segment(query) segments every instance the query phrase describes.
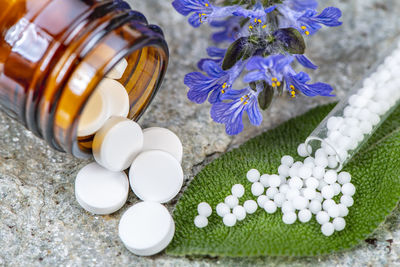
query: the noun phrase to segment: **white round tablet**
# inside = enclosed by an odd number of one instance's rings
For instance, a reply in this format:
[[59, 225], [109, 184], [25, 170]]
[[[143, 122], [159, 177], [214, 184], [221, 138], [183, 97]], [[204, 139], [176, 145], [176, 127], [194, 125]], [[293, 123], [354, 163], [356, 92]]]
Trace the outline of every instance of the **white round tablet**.
[[183, 171], [178, 161], [169, 153], [159, 150], [144, 151], [136, 157], [131, 166], [129, 173], [130, 184], [133, 191], [140, 199], [147, 201], [152, 201], [162, 203], [167, 202], [175, 197], [179, 192], [183, 183]]
[[122, 241], [129, 251], [137, 255], [144, 256], [148, 256], [156, 254], [166, 248], [173, 238], [175, 230], [175, 225], [171, 215], [165, 207], [159, 203], [149, 202], [143, 202], [136, 204], [130, 208], [123, 214], [119, 223], [119, 236]]
[[94, 138], [92, 148], [94, 157], [97, 162], [104, 167], [112, 171], [121, 171], [127, 169], [131, 164], [134, 159], [141, 150], [143, 146], [143, 134], [139, 125], [135, 122], [123, 117], [111, 117], [105, 124], [96, 134]]
[[101, 215], [110, 214], [120, 209], [126, 202], [129, 190], [129, 183], [126, 174], [123, 172], [113, 172], [106, 169], [96, 163], [91, 163], [80, 170], [77, 175], [75, 182], [75, 195], [78, 202], [84, 209], [92, 213]]
[[98, 86], [98, 90], [104, 91], [107, 96], [107, 103], [109, 107], [109, 116], [116, 116], [127, 117], [129, 112], [130, 108], [129, 96], [124, 86], [116, 80], [104, 78]]
[[171, 154], [180, 162], [182, 161], [183, 153], [183, 147], [181, 142], [177, 135], [171, 131], [165, 128], [156, 127], [152, 127], [143, 130], [144, 140], [143, 151], [152, 150], [162, 150]]

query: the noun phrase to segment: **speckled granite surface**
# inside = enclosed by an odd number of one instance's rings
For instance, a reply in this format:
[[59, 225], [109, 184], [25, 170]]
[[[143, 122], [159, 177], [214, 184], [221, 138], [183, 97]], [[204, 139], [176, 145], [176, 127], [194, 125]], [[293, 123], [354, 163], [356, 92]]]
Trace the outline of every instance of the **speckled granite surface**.
[[[231, 266], [248, 266], [252, 265], [269, 266], [334, 266], [393, 266], [400, 265], [400, 209], [396, 210], [377, 230], [368, 241], [350, 251], [322, 257], [308, 258], [281, 258], [269, 257], [238, 259], [192, 257], [188, 258], [174, 258], [162, 254], [147, 258], [137, 257], [129, 253], [118, 239], [117, 226], [121, 213], [138, 200], [132, 194], [122, 210], [110, 216], [92, 216], [80, 208], [74, 198], [73, 183], [77, 171], [87, 163], [52, 150], [17, 123], [0, 113], [0, 266], [143, 266], [210, 266], [214, 265]], [[246, 140], [318, 105], [335, 99], [280, 99], [275, 101], [271, 109], [265, 113], [265, 120], [261, 128], [248, 127], [239, 137], [231, 138], [225, 135], [223, 126], [213, 123], [209, 116], [209, 106], [191, 104], [186, 98], [186, 89], [182, 82], [185, 73], [195, 69], [195, 62], [205, 55], [207, 28], [194, 30], [170, 7], [171, 0], [131, 0], [133, 7], [143, 12], [151, 22], [162, 26], [170, 45], [171, 59], [169, 70], [162, 89], [141, 122], [144, 127], [156, 125], [171, 128], [182, 138], [185, 153], [183, 165], [187, 182], [213, 157], [242, 143]], [[365, 0], [339, 1], [327, 0], [322, 4], [339, 6], [344, 12], [344, 27], [323, 31], [310, 40], [308, 54], [321, 68], [312, 76], [316, 79], [333, 84], [340, 99], [351, 87], [384, 52], [400, 31], [400, 2], [395, 0]], [[173, 210], [176, 199], [168, 207]]]

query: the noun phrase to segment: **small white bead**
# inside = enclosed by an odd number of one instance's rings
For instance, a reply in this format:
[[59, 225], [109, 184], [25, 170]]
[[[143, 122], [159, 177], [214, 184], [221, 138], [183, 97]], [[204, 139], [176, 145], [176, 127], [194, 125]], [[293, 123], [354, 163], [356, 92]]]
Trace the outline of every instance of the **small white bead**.
[[253, 183], [251, 187], [251, 191], [254, 196], [259, 196], [264, 193], [264, 187], [260, 182], [256, 182], [254, 183]]
[[259, 181], [260, 177], [260, 173], [259, 171], [255, 169], [252, 169], [247, 172], [247, 179], [252, 183]]
[[299, 145], [297, 149], [298, 155], [302, 157], [307, 157], [312, 150], [310, 145], [306, 149], [306, 145], [303, 143]]
[[340, 209], [337, 204], [335, 204], [328, 208], [328, 212], [327, 210], [329, 216], [332, 218], [334, 218], [339, 217], [340, 213]]
[[288, 183], [290, 188], [294, 188], [300, 190], [303, 186], [303, 180], [298, 177], [294, 177], [290, 179], [289, 179]]
[[342, 162], [344, 162], [348, 157], [348, 152], [345, 150], [338, 150], [338, 154], [339, 158], [341, 161]]
[[282, 213], [294, 212], [295, 210], [291, 201], [285, 201], [282, 205]]
[[[334, 130], [336, 131], [328, 132], [328, 141], [324, 141], [327, 142], [330, 144], [338, 143], [336, 142], [343, 136], [341, 132], [338, 130]], [[341, 126], [341, 130], [342, 128], [344, 126]], [[327, 152], [326, 154], [328, 154]]]
[[228, 207], [232, 209], [239, 204], [239, 202], [238, 198], [232, 195], [230, 195], [225, 198], [225, 204], [229, 206]]
[[269, 200], [264, 203], [264, 209], [267, 213], [272, 214], [276, 212], [277, 208], [276, 204], [273, 201]]
[[351, 117], [353, 113], [353, 110], [354, 108], [350, 106], [348, 106], [344, 109], [343, 113], [344, 117]]
[[343, 137], [339, 138], [337, 144], [339, 148], [344, 150], [348, 150], [350, 146], [352, 141], [349, 137], [345, 136], [341, 136]]
[[354, 202], [354, 201], [352, 197], [347, 195], [343, 195], [340, 200], [340, 203], [346, 205], [344, 206], [349, 207], [353, 206]]
[[289, 167], [286, 165], [280, 165], [278, 168], [278, 172], [280, 176], [287, 177], [289, 176], [289, 173], [290, 167]]
[[322, 166], [320, 167], [326, 168], [328, 165], [328, 161], [327, 157], [321, 156], [317, 157], [315, 159], [315, 165], [318, 166]]
[[330, 218], [327, 212], [325, 211], [321, 211], [316, 214], [316, 219], [319, 224], [322, 225], [328, 222], [329, 222]]
[[310, 221], [312, 217], [312, 213], [308, 209], [304, 209], [300, 211], [299, 210], [298, 217], [300, 222], [305, 223]]
[[350, 117], [352, 118], [346, 118], [345, 120], [345, 124], [352, 126], [358, 126], [360, 122], [358, 122], [360, 121], [356, 118]]
[[351, 106], [355, 106], [355, 103], [358, 97], [357, 94], [353, 94], [355, 95], [351, 95], [349, 98], [348, 102]]
[[335, 183], [331, 185], [334, 191], [334, 195], [336, 196], [340, 194], [341, 192], [341, 188], [340, 184], [336, 183]]
[[322, 179], [324, 176], [325, 172], [325, 168], [321, 166], [317, 166], [313, 168], [313, 177], [317, 179]]
[[257, 209], [257, 205], [256, 201], [252, 200], [246, 200], [243, 205], [246, 211], [246, 213], [251, 214], [255, 213]]
[[328, 211], [329, 209], [330, 208], [335, 205], [336, 205], [335, 201], [331, 199], [328, 199], [324, 201], [322, 206], [323, 208], [323, 210]]
[[277, 193], [276, 195], [275, 193], [273, 200], [277, 206], [277, 207], [281, 207], [284, 202], [285, 202], [286, 198], [286, 196], [282, 193]]
[[331, 236], [334, 232], [334, 227], [332, 223], [328, 222], [324, 224], [323, 224], [321, 228], [321, 232], [326, 236]]
[[350, 173], [346, 172], [342, 171], [344, 172], [339, 173], [338, 178], [338, 182], [343, 185], [344, 184], [349, 183], [351, 181], [351, 177]]
[[271, 176], [267, 174], [263, 174], [260, 178], [260, 183], [265, 187], [269, 187], [269, 178]]
[[337, 130], [343, 122], [344, 119], [341, 117], [335, 117], [333, 116], [329, 118], [327, 122], [327, 128], [330, 130]]
[[294, 223], [296, 221], [297, 217], [296, 213], [294, 212], [286, 212], [288, 213], [284, 213], [282, 217], [282, 220], [284, 223], [289, 225]]
[[274, 187], [271, 187], [267, 189], [266, 194], [269, 199], [273, 199], [275, 195], [279, 193], [279, 192], [278, 188]]
[[203, 202], [199, 203], [197, 208], [198, 212], [198, 214], [203, 216], [208, 217], [212, 214], [212, 210], [211, 206], [207, 203], [206, 202]]
[[286, 198], [289, 200], [293, 200], [296, 197], [300, 195], [300, 193], [298, 189], [294, 188], [290, 188], [287, 192], [286, 194]]
[[338, 161], [336, 157], [337, 156], [329, 156], [328, 159], [328, 167], [332, 169], [336, 168], [338, 165]]
[[261, 209], [262, 208], [263, 208], [264, 205], [267, 200], [268, 202], [269, 198], [265, 195], [260, 195], [257, 199], [257, 203]]
[[311, 164], [314, 165], [314, 158], [312, 157], [308, 157], [304, 160], [303, 164], [304, 162], [304, 165], [306, 165], [310, 164], [311, 166]]
[[235, 207], [234, 207], [232, 212], [236, 217], [238, 221], [241, 221], [245, 219], [246, 215], [246, 211], [244, 207], [239, 205]]
[[244, 195], [245, 191], [245, 189], [243, 185], [241, 184], [236, 184], [232, 187], [231, 191], [233, 196], [235, 196], [239, 198], [240, 198]]
[[228, 205], [224, 203], [219, 203], [216, 207], [216, 211], [218, 215], [218, 216], [223, 217], [227, 214], [230, 213], [230, 209]]
[[343, 204], [342, 203], [338, 204], [338, 206], [340, 211], [340, 215], [338, 216], [342, 217], [346, 217], [348, 215], [349, 211], [348, 208]]
[[305, 183], [308, 188], [315, 189], [318, 187], [319, 183], [319, 182], [316, 178], [312, 177], [311, 177], [307, 179]]
[[287, 184], [282, 184], [279, 188], [279, 192], [285, 195], [287, 194], [285, 193], [287, 193], [289, 189], [289, 185]]
[[195, 217], [194, 222], [195, 226], [198, 228], [203, 228], [207, 226], [208, 224], [208, 220], [205, 216], [199, 215]]
[[281, 183], [281, 178], [277, 175], [271, 175], [269, 178], [269, 186], [272, 187], [279, 187]]
[[316, 190], [313, 188], [305, 188], [303, 192], [303, 196], [307, 199], [309, 200], [313, 200], [315, 198], [316, 194]]
[[336, 182], [337, 180], [337, 172], [333, 170], [329, 170], [325, 173], [324, 177], [324, 181], [329, 184], [332, 184]]
[[309, 202], [306, 198], [301, 196], [298, 196], [296, 197], [292, 200], [294, 208], [297, 210], [301, 210], [307, 208], [309, 204]]
[[329, 185], [327, 185], [322, 188], [321, 193], [323, 197], [323, 198], [327, 199], [331, 199], [334, 195], [334, 191], [332, 187]]
[[374, 114], [372, 114], [369, 121], [370, 121], [373, 126], [374, 126], [378, 125], [380, 121], [380, 117], [378, 115]]
[[299, 169], [300, 168], [296, 166], [292, 166], [289, 170], [289, 176], [292, 177], [297, 177], [298, 175]]
[[294, 161], [293, 157], [289, 156], [290, 155], [286, 155], [281, 158], [281, 162], [282, 164], [287, 166], [290, 167], [293, 165]]
[[228, 227], [232, 227], [236, 224], [237, 220], [236, 216], [234, 214], [230, 213], [226, 214], [223, 218], [223, 223]]
[[334, 229], [337, 231], [341, 231], [345, 228], [346, 224], [345, 220], [343, 218], [339, 217], [338, 217], [334, 219], [333, 222]]
[[315, 200], [314, 200], [310, 202], [309, 209], [313, 214], [316, 214], [322, 210], [322, 206], [320, 202]]
[[310, 167], [306, 166], [302, 166], [299, 170], [299, 174], [300, 178], [305, 179], [310, 178], [312, 174], [312, 169]]
[[343, 196], [344, 195], [353, 196], [355, 194], [356, 190], [354, 185], [350, 183], [345, 183], [347, 184], [343, 184], [342, 189]]
[[336, 153], [332, 146], [325, 140], [321, 145], [327, 155], [336, 155]]

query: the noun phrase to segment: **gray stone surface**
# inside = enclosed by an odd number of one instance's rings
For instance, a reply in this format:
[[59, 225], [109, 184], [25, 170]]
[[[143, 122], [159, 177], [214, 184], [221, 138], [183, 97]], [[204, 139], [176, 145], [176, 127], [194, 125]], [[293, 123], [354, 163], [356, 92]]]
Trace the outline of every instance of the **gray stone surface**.
[[[237, 259], [198, 257], [178, 258], [170, 257], [163, 254], [146, 258], [134, 256], [124, 248], [117, 236], [117, 226], [121, 213], [138, 200], [132, 194], [122, 210], [110, 216], [92, 216], [80, 208], [74, 198], [73, 183], [77, 171], [87, 163], [52, 150], [17, 123], [0, 113], [0, 266], [118, 266], [125, 265], [156, 266], [237, 266], [264, 265], [275, 266], [330, 266], [334, 265], [349, 266], [391, 266], [400, 265], [400, 209], [396, 210], [373, 234], [369, 243], [365, 242], [350, 251], [321, 257], [299, 258], [284, 258], [268, 257]], [[234, 138], [225, 135], [223, 126], [213, 123], [209, 116], [209, 106], [190, 103], [186, 98], [186, 89], [182, 82], [185, 73], [194, 70], [196, 61], [206, 54], [204, 50], [209, 44], [206, 38], [209, 32], [205, 27], [194, 31], [171, 7], [171, 0], [130, 1], [135, 8], [143, 12], [151, 22], [162, 26], [170, 45], [171, 59], [169, 70], [162, 89], [141, 122], [144, 127], [155, 125], [167, 127], [175, 131], [182, 138], [185, 153], [183, 164], [187, 183], [191, 180], [196, 172], [211, 158], [236, 146], [266, 130], [270, 129], [292, 117], [303, 113], [316, 105], [335, 100], [319, 98], [314, 99], [300, 98], [293, 100], [289, 98], [277, 99], [270, 110], [265, 112], [263, 125], [259, 128], [250, 127], [247, 123], [244, 133]], [[341, 28], [324, 30], [310, 40], [308, 54], [321, 68], [313, 74], [313, 78], [334, 84], [338, 97], [342, 97], [376, 60], [382, 56], [398, 33], [400, 26], [400, 2], [395, 0], [370, 0], [334, 1], [321, 1], [325, 5], [336, 5], [344, 11], [344, 24]], [[173, 210], [176, 200], [167, 206]]]

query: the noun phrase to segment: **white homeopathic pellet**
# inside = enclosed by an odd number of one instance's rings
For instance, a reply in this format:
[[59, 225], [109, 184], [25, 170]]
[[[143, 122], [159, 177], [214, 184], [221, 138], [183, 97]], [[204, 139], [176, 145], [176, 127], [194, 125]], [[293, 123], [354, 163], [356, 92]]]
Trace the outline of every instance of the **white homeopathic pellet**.
[[321, 211], [316, 214], [316, 219], [319, 224], [322, 225], [328, 222], [329, 222], [330, 217], [329, 216], [327, 212], [325, 211]]
[[143, 144], [143, 134], [140, 126], [135, 122], [126, 118], [120, 117], [111, 117], [96, 134], [93, 140], [92, 148], [94, 157], [97, 162], [104, 167], [112, 171], [121, 171], [127, 169], [138, 154], [142, 150]]
[[355, 194], [356, 190], [354, 185], [350, 183], [346, 183], [342, 185], [342, 191], [343, 195], [353, 196]]
[[329, 185], [327, 185], [323, 187], [321, 191], [322, 196], [326, 199], [330, 199], [334, 197], [334, 189]]
[[295, 210], [291, 201], [285, 201], [282, 205], [282, 213], [294, 212]]
[[90, 163], [79, 171], [76, 177], [75, 184], [75, 195], [78, 202], [84, 209], [94, 214], [103, 215], [112, 213], [120, 209], [126, 202], [129, 190], [129, 184], [127, 176], [124, 172], [113, 172], [106, 169], [96, 163]]
[[340, 209], [338, 205], [336, 204], [335, 204], [330, 207], [329, 207], [327, 211], [329, 216], [332, 218], [334, 218], [339, 217], [340, 213]]
[[322, 207], [321, 202], [320, 202], [316, 200], [312, 200], [309, 205], [309, 210], [314, 214], [316, 214], [321, 211]]
[[225, 198], [225, 204], [229, 206], [228, 207], [232, 209], [239, 204], [239, 201], [237, 197], [232, 195], [230, 195]]
[[240, 198], [244, 195], [245, 192], [245, 189], [243, 185], [241, 184], [234, 184], [236, 185], [232, 186], [231, 192], [233, 196], [237, 196], [235, 197]]
[[211, 216], [212, 212], [212, 209], [210, 205], [206, 202], [202, 202], [200, 203], [199, 203], [197, 208], [198, 214], [203, 216], [207, 217]]
[[169, 153], [159, 150], [152, 150], [143, 152], [137, 156], [133, 162], [129, 171], [129, 177], [132, 190], [142, 200], [164, 203], [169, 201], [177, 195], [181, 189], [183, 182], [183, 171], [179, 162]]
[[333, 223], [334, 229], [337, 231], [341, 231], [345, 228], [346, 224], [345, 219], [341, 218], [342, 217], [338, 217], [334, 219], [332, 223]]
[[311, 151], [312, 151], [311, 146], [305, 147], [307, 146], [303, 143], [299, 145], [297, 149], [298, 155], [302, 157], [307, 157]]
[[217, 211], [218, 216], [223, 217], [231, 211], [229, 206], [225, 203], [221, 203], [217, 204], [216, 209], [216, 213]]
[[239, 205], [235, 207], [234, 207], [232, 211], [232, 212], [236, 217], [238, 221], [241, 221], [245, 219], [246, 215], [246, 211], [244, 207]]
[[266, 195], [260, 195], [257, 199], [257, 203], [261, 209], [262, 208], [263, 208], [266, 201], [270, 200], [269, 199]]
[[129, 251], [137, 255], [144, 256], [148, 256], [156, 254], [166, 248], [173, 238], [175, 230], [175, 225], [171, 215], [163, 205], [153, 202], [141, 202], [129, 208], [122, 216], [120, 220], [118, 230], [120, 238]]
[[307, 209], [304, 209], [299, 211], [298, 216], [300, 222], [305, 223], [310, 221], [312, 217], [312, 215], [311, 211]]
[[351, 180], [351, 175], [347, 172], [343, 172], [345, 171], [341, 172], [340, 172], [338, 176], [338, 182], [342, 185], [350, 182]]
[[273, 199], [275, 195], [279, 193], [279, 189], [275, 187], [271, 187], [267, 189], [266, 194], [269, 199]]
[[295, 209], [300, 210], [304, 209], [308, 206], [309, 202], [305, 197], [300, 196], [296, 196], [293, 200], [293, 205]]
[[329, 170], [325, 173], [324, 177], [324, 181], [329, 184], [332, 184], [336, 182], [337, 180], [337, 172], [333, 170]]
[[287, 166], [290, 167], [293, 165], [294, 161], [293, 157], [289, 155], [286, 155], [281, 158], [281, 162], [282, 164]]
[[152, 127], [143, 130], [143, 136], [144, 140], [143, 147], [143, 151], [152, 150], [161, 150], [169, 153], [176, 158], [178, 162], [182, 163], [183, 151], [183, 147], [181, 142], [179, 138], [175, 133], [170, 130], [165, 128], [156, 127]]
[[341, 196], [340, 202], [346, 206], [347, 207], [351, 207], [354, 203], [354, 201], [352, 197], [348, 195], [345, 195]]
[[331, 236], [334, 232], [335, 229], [333, 224], [329, 222], [324, 223], [321, 227], [321, 232], [326, 236]]
[[251, 191], [254, 196], [261, 196], [259, 195], [263, 194], [264, 190], [264, 186], [259, 182], [254, 182], [256, 183], [253, 183], [251, 187]]
[[268, 187], [269, 185], [269, 179], [270, 175], [266, 174], [263, 174], [260, 178], [259, 182], [260, 180], [260, 182], [264, 187]]
[[270, 175], [269, 180], [269, 186], [272, 187], [279, 187], [281, 183], [281, 179], [280, 176], [273, 174], [274, 175]]
[[284, 213], [282, 217], [282, 221], [286, 224], [291, 224], [295, 223], [295, 222], [297, 218], [297, 216], [295, 212], [286, 212], [288, 213]]
[[226, 214], [223, 218], [223, 223], [228, 227], [232, 227], [236, 224], [237, 220], [236, 216], [234, 214], [230, 213]]
[[247, 179], [252, 183], [259, 181], [260, 177], [260, 172], [256, 169], [252, 169], [248, 171], [246, 177], [247, 175]]
[[253, 200], [246, 200], [243, 205], [244, 209], [245, 207], [246, 213], [251, 214], [255, 213], [257, 209], [257, 202]]
[[306, 179], [311, 177], [312, 173], [312, 168], [311, 168], [307, 166], [303, 166], [299, 168], [299, 177], [303, 179]]
[[272, 214], [276, 212], [277, 208], [276, 204], [272, 201], [271, 200], [267, 200], [264, 204], [264, 209], [267, 213]]
[[207, 217], [202, 215], [199, 215], [195, 217], [194, 222], [195, 226], [198, 228], [203, 228], [207, 226], [208, 225], [208, 221]]

